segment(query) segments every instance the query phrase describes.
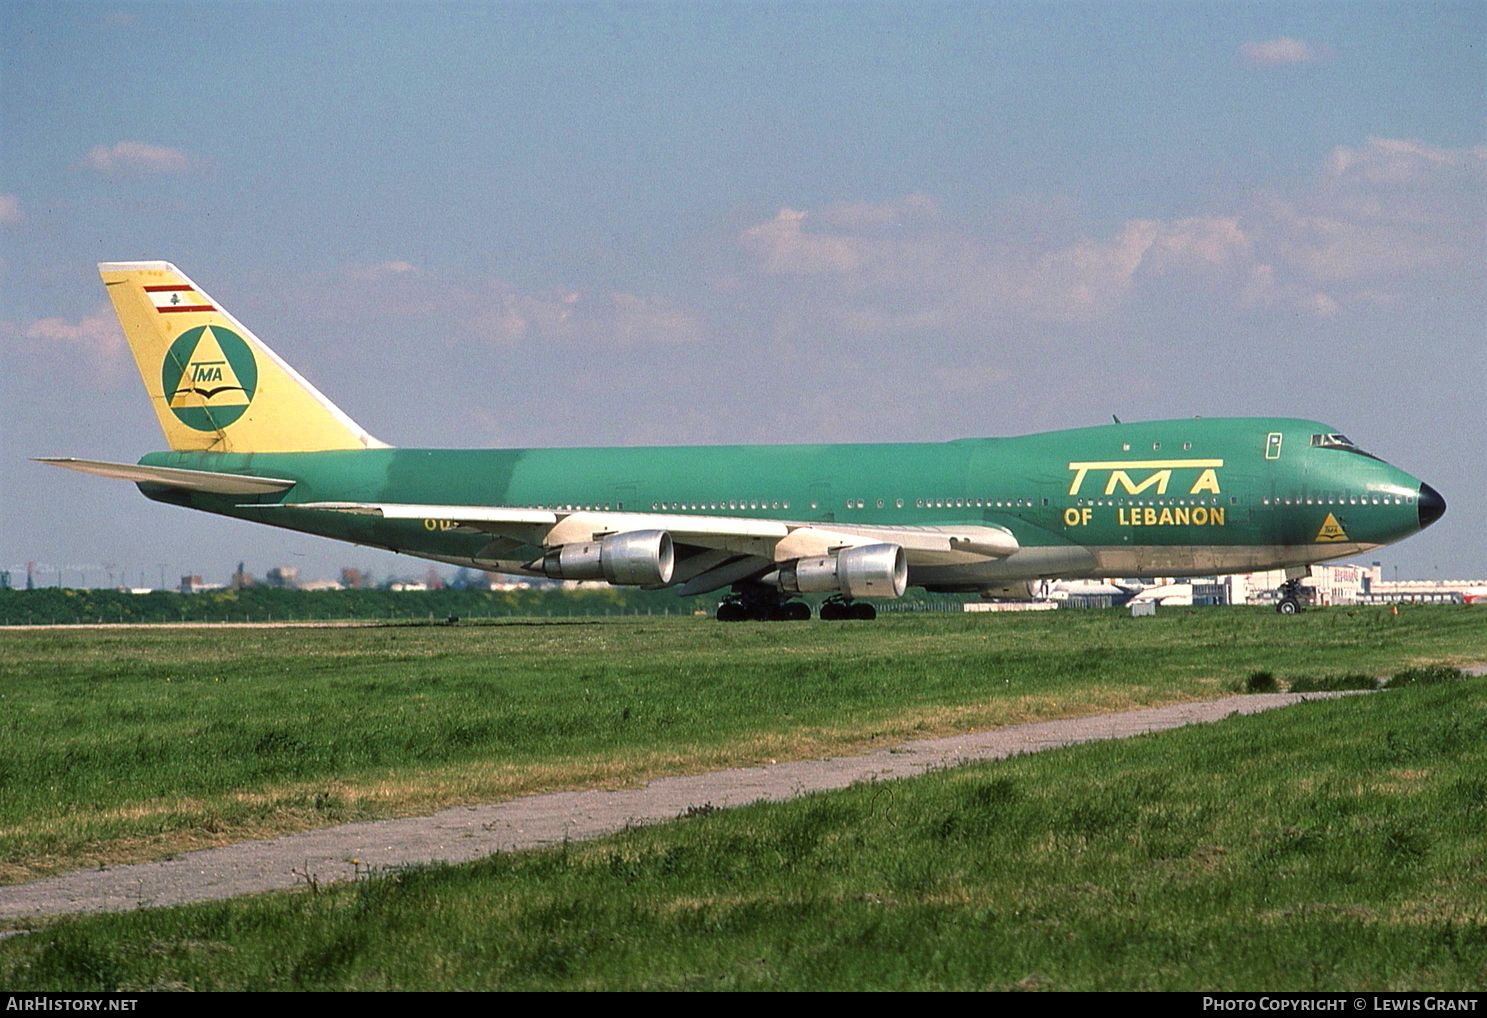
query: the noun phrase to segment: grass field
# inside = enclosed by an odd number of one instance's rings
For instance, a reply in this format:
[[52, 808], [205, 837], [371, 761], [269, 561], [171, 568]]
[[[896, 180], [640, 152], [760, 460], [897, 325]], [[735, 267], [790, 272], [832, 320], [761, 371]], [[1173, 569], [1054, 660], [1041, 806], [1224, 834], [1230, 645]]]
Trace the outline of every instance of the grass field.
[[899, 781], [704, 815], [560, 850], [498, 856], [474, 865], [411, 870], [319, 891], [264, 895], [213, 904], [53, 922], [27, 936], [0, 941], [0, 985], [18, 989], [884, 989], [1487, 990], [1487, 679], [1394, 689], [1114, 743], [1093, 744]]
[[1384, 609], [1330, 610], [1284, 620], [1259, 609], [1192, 609], [1141, 619], [1094, 611], [995, 616], [895, 616], [874, 623], [726, 625], [699, 619], [624, 619], [561, 623], [322, 629], [155, 629], [10, 631], [0, 639], [0, 878], [9, 883], [85, 866], [163, 857], [194, 848], [353, 820], [417, 813], [460, 802], [488, 802], [539, 790], [628, 783], [659, 775], [833, 753], [973, 728], [1203, 698], [1239, 688], [1254, 670], [1270, 670], [1283, 681], [1347, 672], [1381, 675], [1421, 662], [1487, 662], [1487, 613], [1467, 607], [1423, 607], [1392, 616]]

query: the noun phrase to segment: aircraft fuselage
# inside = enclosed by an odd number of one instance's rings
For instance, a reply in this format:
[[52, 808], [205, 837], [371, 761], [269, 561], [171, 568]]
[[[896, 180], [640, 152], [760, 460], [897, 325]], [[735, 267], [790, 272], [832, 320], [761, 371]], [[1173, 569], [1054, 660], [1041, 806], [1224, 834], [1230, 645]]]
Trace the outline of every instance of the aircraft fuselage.
[[1445, 502], [1415, 477], [1349, 445], [1326, 444], [1336, 431], [1318, 422], [1286, 418], [1196, 418], [1103, 426], [1006, 438], [956, 440], [946, 443], [487, 450], [370, 449], [244, 454], [177, 452], [149, 454], [142, 464], [292, 479], [288, 492], [252, 497], [215, 495], [141, 483], [143, 493], [158, 500], [470, 567], [520, 573], [542, 551], [511, 538], [471, 531], [433, 515], [414, 521], [262, 506], [336, 501], [441, 506], [484, 506], [790, 521], [824, 525], [923, 526], [981, 524], [1007, 529], [1020, 547], [1008, 557], [993, 559], [968, 554], [910, 566], [908, 583], [933, 589], [984, 590], [1029, 579], [1210, 574], [1291, 567], [1355, 555], [1407, 537], [1439, 517]]

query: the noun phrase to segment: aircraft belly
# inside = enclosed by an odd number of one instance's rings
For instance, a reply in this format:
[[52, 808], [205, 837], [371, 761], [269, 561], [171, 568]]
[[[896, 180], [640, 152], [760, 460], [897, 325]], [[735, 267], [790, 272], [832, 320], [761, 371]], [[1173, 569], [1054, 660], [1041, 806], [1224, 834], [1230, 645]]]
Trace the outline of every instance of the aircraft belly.
[[1380, 545], [1350, 542], [1306, 545], [1279, 545], [1275, 544], [1234, 546], [1214, 545], [1177, 546], [1097, 546], [1089, 548], [1097, 564], [1089, 575], [1107, 577], [1165, 575], [1220, 575], [1304, 565], [1366, 553]]
[[912, 585], [946, 586], [1043, 578], [1085, 576], [1096, 567], [1096, 559], [1090, 549], [1076, 545], [1025, 547], [1004, 559], [957, 564], [910, 565], [908, 582]]
[[910, 566], [909, 581], [911, 585], [948, 586], [1047, 578], [1116, 577], [1154, 575], [1219, 575], [1297, 566], [1367, 553], [1380, 545], [1352, 542], [1304, 545], [1094, 546], [1029, 547], [1005, 559], [965, 564], [931, 564]]

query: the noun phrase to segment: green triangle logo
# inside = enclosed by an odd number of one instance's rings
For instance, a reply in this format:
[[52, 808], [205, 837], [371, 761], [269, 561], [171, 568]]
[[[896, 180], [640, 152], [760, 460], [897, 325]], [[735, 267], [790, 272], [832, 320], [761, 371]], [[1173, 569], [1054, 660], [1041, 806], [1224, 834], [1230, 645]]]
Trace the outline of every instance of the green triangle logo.
[[167, 404], [181, 422], [198, 431], [220, 431], [240, 418], [256, 395], [257, 367], [251, 349], [237, 333], [221, 326], [199, 326], [181, 333], [168, 350], [162, 366], [162, 387]]

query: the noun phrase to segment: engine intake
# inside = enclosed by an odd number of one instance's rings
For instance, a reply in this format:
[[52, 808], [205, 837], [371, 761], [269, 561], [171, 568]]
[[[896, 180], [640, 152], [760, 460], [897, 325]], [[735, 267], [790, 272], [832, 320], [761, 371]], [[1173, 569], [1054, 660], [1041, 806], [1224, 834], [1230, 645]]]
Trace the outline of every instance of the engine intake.
[[907, 585], [906, 554], [901, 546], [886, 543], [844, 549], [831, 555], [802, 558], [779, 570], [778, 583], [783, 590], [793, 593], [818, 593], [839, 592], [849, 599], [863, 597], [896, 598], [903, 594]]
[[548, 553], [541, 559], [541, 570], [547, 576], [555, 579], [592, 580], [602, 579], [614, 585], [664, 586], [670, 582], [674, 566], [674, 547], [669, 533], [657, 530], [610, 534], [597, 541], [568, 543]]

